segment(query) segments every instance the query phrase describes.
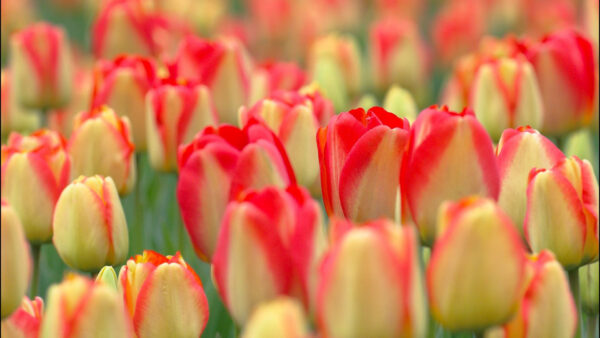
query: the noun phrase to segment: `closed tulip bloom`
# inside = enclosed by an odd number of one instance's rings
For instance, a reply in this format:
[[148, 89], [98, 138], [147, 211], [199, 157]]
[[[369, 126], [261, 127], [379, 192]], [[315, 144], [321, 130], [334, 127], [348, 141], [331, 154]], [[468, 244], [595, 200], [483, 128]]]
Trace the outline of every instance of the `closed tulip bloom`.
[[574, 337], [578, 318], [577, 311], [565, 272], [559, 262], [555, 260], [551, 252], [544, 250], [536, 256], [531, 257], [528, 263], [529, 267], [529, 273], [527, 286], [516, 315], [500, 329], [496, 329], [486, 332], [486, 337], [504, 337], [508, 338], [517, 337]]
[[542, 132], [550, 134], [563, 134], [580, 126], [591, 124], [597, 99], [598, 91], [596, 79], [594, 50], [590, 40], [577, 32], [570, 30], [562, 30], [547, 36], [537, 43], [530, 46], [527, 55], [535, 70], [540, 88], [544, 109], [544, 116], [542, 126]]
[[40, 123], [39, 116], [32, 111], [21, 106], [16, 96], [11, 79], [11, 71], [3, 69], [1, 72], [1, 91], [0, 110], [1, 122], [0, 126], [1, 130], [1, 134], [3, 137], [14, 131], [17, 132], [29, 132], [38, 128]]
[[581, 300], [581, 307], [584, 312], [591, 315], [597, 315], [599, 311], [599, 262], [598, 261], [585, 265], [579, 269], [580, 294]]
[[19, 306], [28, 286], [31, 273], [31, 259], [29, 251], [29, 246], [25, 237], [21, 223], [15, 211], [2, 199], [1, 212], [1, 279], [2, 284], [1, 293], [1, 318], [4, 319], [14, 312]]
[[199, 337], [207, 323], [209, 315], [208, 303], [206, 298], [201, 280], [193, 270], [184, 260], [178, 251], [174, 256], [164, 256], [151, 250], [145, 250], [142, 255], [137, 255], [128, 260], [119, 273], [119, 287], [125, 306], [132, 321], [135, 332], [138, 338], [155, 337]]
[[146, 109], [146, 105], [145, 98], [146, 94], [151, 88], [156, 80], [156, 72], [153, 64], [151, 60], [142, 57], [134, 56], [120, 56], [111, 61], [99, 61], [96, 66], [94, 73], [94, 85], [92, 101], [92, 107], [98, 107], [104, 105], [108, 105], [120, 116], [127, 116], [131, 122], [133, 140], [137, 150], [140, 151], [146, 150], [146, 123], [145, 119]]
[[412, 226], [400, 227], [390, 221], [384, 220], [373, 221], [356, 227], [347, 221], [333, 220], [329, 230], [333, 233], [333, 245], [322, 261], [319, 281], [317, 323], [324, 336], [335, 337], [424, 337], [426, 333], [427, 317], [426, 297], [422, 284], [422, 274], [418, 259], [418, 235]]
[[0, 330], [3, 337], [20, 338], [38, 338], [43, 315], [43, 300], [39, 297], [35, 297], [34, 301], [26, 297], [23, 297], [20, 307], [9, 317], [5, 320], [2, 321]]
[[209, 91], [205, 86], [199, 85], [167, 82], [149, 91], [146, 97], [146, 106], [147, 110], [146, 119], [147, 143], [150, 161], [151, 165], [157, 170], [164, 171], [173, 171], [177, 169], [177, 146], [191, 141], [196, 133], [208, 126], [217, 124], [217, 120]]
[[306, 309], [313, 308], [316, 287], [317, 265], [325, 246], [322, 221], [318, 203], [311, 199], [307, 191], [297, 186], [290, 186], [286, 190], [270, 187], [257, 191], [247, 191], [245, 196], [229, 204], [224, 217], [213, 261], [213, 276], [219, 293], [235, 322], [241, 325], [245, 324], [252, 312], [260, 303], [271, 300], [281, 295], [290, 295], [300, 300]]
[[114, 288], [116, 290], [118, 287], [118, 281], [116, 273], [113, 267], [111, 266], [104, 266], [100, 271], [94, 280], [98, 283], [103, 283], [109, 286]]
[[61, 283], [51, 286], [48, 291], [47, 307], [41, 326], [40, 338], [65, 337], [104, 337], [127, 338], [132, 337], [132, 330], [122, 301], [117, 290], [101, 283], [95, 283], [89, 278], [69, 273]]
[[310, 336], [307, 320], [302, 307], [300, 303], [291, 298], [285, 297], [281, 297], [274, 300], [259, 305], [253, 313], [245, 327], [242, 337], [247, 338], [275, 337], [290, 338], [302, 338]]
[[12, 206], [19, 216], [27, 238], [30, 242], [38, 244], [49, 241], [52, 236], [52, 217], [55, 205], [61, 192], [69, 182], [71, 161], [66, 149], [66, 142], [60, 134], [47, 130], [40, 130], [28, 136], [12, 133], [7, 144], [2, 146], [1, 155], [1, 173], [2, 177], [1, 196]]
[[46, 23], [38, 23], [24, 29], [11, 37], [11, 67], [13, 74], [13, 85], [19, 102], [26, 107], [42, 109], [56, 108], [66, 105], [71, 96], [72, 86], [72, 66], [67, 37], [62, 29]]
[[267, 97], [280, 90], [296, 91], [306, 84], [307, 80], [307, 75], [297, 64], [290, 62], [267, 62], [258, 66], [254, 71], [251, 81], [251, 87], [250, 104], [254, 104], [259, 100]]
[[411, 130], [410, 145], [402, 186], [405, 191], [410, 212], [420, 232], [422, 241], [427, 244], [432, 244], [436, 237], [436, 217], [440, 204], [447, 200], [454, 200], [474, 194], [497, 199], [499, 191], [499, 173], [491, 139], [470, 109], [466, 109], [459, 113], [449, 111], [445, 106], [440, 109], [434, 106], [420, 113]]
[[433, 317], [444, 327], [453, 331], [469, 330], [476, 331], [507, 322], [515, 313], [519, 305], [525, 280], [525, 250], [516, 230], [510, 220], [496, 205], [493, 200], [479, 197], [468, 197], [456, 202], [447, 202], [440, 208], [438, 225], [439, 236], [434, 246], [427, 269], [427, 286], [429, 293], [429, 303]]
[[416, 104], [412, 95], [406, 90], [396, 85], [392, 85], [389, 89], [386, 94], [383, 103], [383, 108], [388, 111], [402, 118], [406, 118], [410, 123], [414, 122], [416, 118], [418, 113]]
[[401, 119], [379, 107], [373, 107], [366, 112], [361, 107], [332, 117], [327, 127], [320, 128], [317, 137], [323, 199], [328, 215], [347, 218], [356, 222], [360, 222], [383, 217], [398, 219], [401, 211], [400, 171], [409, 135], [409, 122], [405, 119]]
[[182, 40], [175, 57], [170, 66], [171, 70], [175, 75], [197, 81], [205, 85], [209, 88], [220, 122], [231, 124], [237, 124], [237, 115], [239, 107], [245, 105], [250, 97], [250, 87], [252, 63], [247, 52], [239, 41], [231, 38], [223, 38], [217, 41], [205, 40], [191, 35]]
[[94, 176], [90, 177], [80, 176], [71, 183], [61, 194], [57, 203], [53, 219], [53, 242], [59, 255], [68, 266], [78, 270], [94, 272], [98, 271], [105, 265], [115, 265], [125, 261], [129, 246], [127, 225], [123, 209], [113, 180], [109, 177]]
[[530, 171], [535, 168], [551, 168], [566, 156], [548, 139], [536, 130], [529, 127], [520, 127], [516, 129], [506, 129], [502, 134], [496, 150], [500, 175], [500, 193], [498, 199], [498, 205], [511, 219], [523, 238], [523, 226], [527, 205], [527, 185]]
[[314, 140], [320, 126], [326, 125], [330, 117], [334, 115], [333, 105], [317, 91], [309, 93], [290, 91], [277, 91], [265, 99], [260, 101], [249, 109], [241, 108], [240, 113], [241, 125], [245, 125], [249, 119], [253, 117], [261, 121], [271, 129], [278, 136], [285, 148], [299, 184], [309, 188], [313, 194], [320, 194], [320, 188], [317, 144]]
[[180, 173], [176, 192], [182, 218], [197, 254], [202, 259], [208, 262], [212, 259], [221, 227], [221, 223], [228, 201], [237, 199], [239, 193], [247, 189], [259, 189], [269, 185], [284, 187], [295, 182], [295, 177], [285, 151], [278, 138], [262, 124], [255, 121], [249, 123], [242, 129], [227, 125], [216, 127], [208, 127], [196, 136], [190, 144], [179, 147], [179, 163]]
[[537, 253], [544, 249], [552, 251], [560, 263], [568, 270], [574, 269], [580, 266], [597, 260], [599, 247], [598, 234], [598, 182], [590, 163], [574, 156], [560, 161], [553, 167], [549, 169], [538, 169], [532, 170], [529, 176], [527, 192], [527, 208], [524, 226], [525, 236], [533, 252]]
[[478, 119], [494, 140], [498, 140], [503, 130], [507, 128], [513, 128], [524, 125], [529, 125], [536, 129], [542, 126], [543, 110], [541, 96], [534, 70], [529, 62], [520, 56], [513, 58], [503, 58], [482, 64], [478, 70], [471, 88], [471, 104]]
[[595, 150], [594, 143], [594, 135], [591, 129], [581, 129], [570, 134], [566, 140], [563, 147], [564, 151], [567, 156], [572, 156], [574, 155], [582, 159], [586, 159], [591, 163], [597, 163], [598, 156]]

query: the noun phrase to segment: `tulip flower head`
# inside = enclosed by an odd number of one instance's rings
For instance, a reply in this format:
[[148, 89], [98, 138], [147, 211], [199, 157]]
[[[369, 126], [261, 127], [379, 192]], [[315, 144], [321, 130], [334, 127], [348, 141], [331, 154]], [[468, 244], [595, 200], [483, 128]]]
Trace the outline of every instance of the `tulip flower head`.
[[3, 337], [12, 337], [35, 338], [39, 337], [40, 328], [43, 316], [43, 309], [44, 305], [43, 300], [39, 297], [35, 297], [34, 301], [26, 297], [23, 297], [20, 307], [9, 317], [7, 319], [2, 321], [0, 330]]
[[304, 312], [300, 303], [291, 298], [285, 297], [281, 297], [274, 300], [259, 305], [253, 313], [245, 327], [242, 337], [247, 338], [276, 337], [301, 338], [310, 336], [306, 318]]
[[18, 132], [29, 132], [39, 128], [39, 116], [33, 112], [21, 106], [17, 100], [16, 94], [13, 88], [11, 72], [8, 70], [3, 69], [1, 72], [1, 98], [0, 102], [1, 128], [1, 135], [4, 137], [13, 131]]

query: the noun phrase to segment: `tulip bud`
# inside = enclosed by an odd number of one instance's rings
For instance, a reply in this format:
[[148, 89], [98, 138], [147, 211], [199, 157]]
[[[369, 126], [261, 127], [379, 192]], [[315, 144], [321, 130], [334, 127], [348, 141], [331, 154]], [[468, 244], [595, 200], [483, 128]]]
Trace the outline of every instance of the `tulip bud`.
[[4, 137], [13, 131], [20, 132], [29, 132], [38, 128], [40, 123], [38, 115], [21, 106], [17, 101], [16, 94], [12, 87], [10, 71], [6, 70], [1, 70], [1, 98], [0, 103], [1, 125], [1, 135]]
[[361, 107], [359, 108], [367, 109], [370, 107], [376, 106], [379, 104], [377, 98], [372, 94], [367, 93], [360, 98], [356, 105], [356, 107]]
[[104, 266], [100, 271], [96, 277], [95, 281], [97, 282], [95, 283], [102, 283], [111, 287], [115, 289], [116, 290], [118, 289], [118, 285], [116, 272], [112, 266]]
[[318, 91], [306, 94], [290, 91], [277, 91], [265, 99], [260, 101], [249, 109], [242, 107], [240, 111], [240, 124], [244, 125], [253, 117], [268, 126], [280, 139], [285, 149], [299, 184], [309, 188], [315, 194], [320, 193], [318, 151], [315, 136], [320, 126], [325, 125], [334, 112], [333, 106], [329, 100], [323, 98]]
[[403, 88], [393, 85], [387, 92], [384, 99], [383, 104], [383, 108], [388, 111], [393, 113], [399, 117], [407, 119], [410, 123], [414, 122], [418, 113], [416, 104], [411, 94]]
[[486, 333], [486, 337], [574, 337], [577, 323], [577, 312], [565, 273], [560, 264], [554, 258], [551, 252], [543, 250], [539, 255], [531, 257], [529, 263], [529, 274], [527, 286], [516, 315], [499, 330], [491, 330]]
[[180, 20], [190, 25], [200, 32], [206, 35], [213, 33], [221, 22], [227, 13], [228, 7], [227, 2], [216, 0], [172, 0], [168, 1], [154, 0], [153, 3], [155, 12], [163, 13], [177, 20]]
[[213, 261], [213, 271], [215, 283], [219, 293], [234, 320], [241, 325], [245, 324], [254, 309], [262, 302], [271, 300], [280, 295], [291, 295], [301, 300], [305, 308], [309, 309], [313, 307], [315, 294], [317, 265], [324, 247], [324, 240], [320, 210], [318, 205], [305, 190], [296, 186], [290, 186], [285, 190], [269, 187], [259, 191], [247, 191], [245, 196], [236, 201], [230, 202], [225, 213]]
[[589, 130], [585, 129], [581, 129], [569, 135], [564, 146], [564, 151], [567, 156], [576, 156], [582, 159], [586, 159], [591, 163], [598, 163], [596, 153], [594, 149], [593, 139], [591, 134]]
[[427, 321], [426, 298], [422, 284], [422, 275], [418, 259], [418, 237], [416, 231], [410, 226], [400, 227], [388, 220], [378, 220], [355, 227], [345, 221], [333, 220], [330, 229], [335, 233], [334, 244], [322, 261], [318, 292], [318, 306], [317, 323], [324, 336], [341, 337], [363, 337], [367, 336], [388, 337], [425, 337]]
[[177, 196], [183, 221], [196, 252], [201, 259], [208, 261], [212, 259], [221, 227], [221, 222], [228, 202], [232, 199], [237, 199], [239, 194], [246, 189], [258, 189], [271, 185], [284, 187], [295, 182], [294, 174], [279, 139], [263, 125], [254, 121], [249, 123], [241, 130], [232, 126], [208, 127], [196, 136], [190, 144], [179, 147], [179, 163], [180, 173], [177, 188]]
[[491, 140], [483, 127], [476, 119], [472, 111], [467, 108], [460, 113], [449, 111], [446, 107], [438, 108], [433, 106], [420, 113], [411, 130], [407, 160], [402, 184], [412, 216], [420, 232], [422, 241], [427, 244], [432, 244], [436, 237], [436, 216], [439, 207], [445, 200], [454, 200], [474, 194], [491, 197], [496, 200], [499, 190], [499, 174]]
[[1, 279], [2, 284], [1, 293], [1, 318], [4, 319], [14, 312], [19, 306], [28, 286], [31, 270], [31, 259], [29, 251], [29, 246], [26, 240], [21, 223], [15, 211], [2, 199], [1, 208]]
[[68, 150], [71, 156], [73, 176], [90, 176], [94, 175], [109, 176], [114, 180], [120, 194], [125, 194], [129, 192], [135, 183], [136, 175], [134, 149], [131, 138], [129, 121], [127, 117], [119, 118], [112, 109], [102, 106], [79, 114], [75, 120], [74, 130], [69, 141]]
[[407, 89], [416, 95], [420, 96], [426, 79], [427, 73], [425, 61], [426, 55], [423, 43], [413, 22], [409, 21], [395, 20], [383, 20], [374, 24], [371, 28], [370, 34], [371, 40], [370, 52], [371, 64], [373, 74], [375, 87], [382, 91], [394, 84], [398, 85]]
[[254, 104], [259, 100], [267, 97], [279, 90], [288, 90], [292, 91], [299, 90], [302, 86], [306, 84], [307, 77], [303, 70], [298, 67], [295, 63], [287, 62], [268, 62], [259, 66], [252, 75], [250, 100], [249, 103]]
[[29, 0], [23, 0], [19, 1], [4, 1], [0, 2], [0, 10], [1, 14], [0, 27], [0, 57], [2, 65], [4, 65], [6, 60], [9, 49], [9, 45], [8, 44], [10, 36], [16, 32], [24, 28], [35, 21], [36, 11], [37, 6], [34, 5], [33, 1]]
[[451, 331], [470, 330], [481, 330], [491, 326], [501, 324], [509, 320], [517, 310], [525, 279], [525, 250], [511, 221], [489, 198], [468, 197], [456, 202], [446, 202], [440, 208], [438, 223], [438, 238], [434, 246], [427, 269], [427, 287], [429, 291], [429, 303], [433, 317], [443, 326]]
[[563, 30], [552, 34], [546, 37], [540, 42], [529, 47], [527, 55], [535, 70], [537, 76], [544, 108], [544, 115], [542, 127], [542, 132], [550, 134], [562, 134], [583, 125], [587, 125], [592, 122], [598, 91], [596, 80], [594, 51], [591, 42], [585, 37], [575, 31]]
[[216, 124], [216, 117], [208, 89], [201, 85], [170, 83], [165, 83], [149, 91], [146, 97], [146, 105], [147, 109], [146, 120], [147, 142], [151, 166], [158, 170], [168, 171], [177, 170], [177, 149], [179, 145], [190, 142], [195, 134], [207, 126]]
[[55, 204], [62, 190], [69, 183], [70, 169], [70, 157], [65, 149], [65, 141], [60, 134], [47, 130], [40, 130], [28, 136], [12, 133], [7, 144], [2, 146], [1, 155], [1, 172], [2, 178], [1, 195], [16, 211], [24, 228], [27, 239], [31, 242], [37, 244], [49, 241], [52, 236], [52, 218]]
[[277, 337], [296, 338], [308, 337], [310, 336], [306, 318], [303, 309], [297, 301], [291, 298], [281, 297], [266, 303], [260, 304], [252, 314], [246, 326], [242, 335], [243, 338]]
[[568, 270], [573, 269], [598, 259], [599, 242], [598, 237], [598, 183], [591, 164], [586, 160], [581, 160], [575, 156], [563, 159], [550, 169], [537, 169], [530, 171], [527, 192], [527, 208], [524, 226], [525, 236], [533, 252], [537, 253], [544, 249], [552, 251], [560, 263]]
[[132, 329], [122, 302], [117, 291], [108, 286], [101, 283], [95, 283], [89, 278], [73, 274], [68, 274], [62, 283], [51, 286], [48, 292], [47, 308], [42, 323], [40, 338], [63, 337], [87, 337], [91, 335], [101, 337], [127, 338], [132, 337]]
[[599, 262], [598, 261], [585, 265], [579, 269], [580, 294], [581, 300], [581, 306], [583, 311], [594, 316], [598, 315], [599, 309]]
[[550, 168], [564, 158], [563, 154], [552, 142], [537, 131], [529, 127], [520, 127], [516, 129], [506, 129], [502, 134], [496, 151], [500, 175], [500, 192], [497, 205], [509, 216], [523, 237], [523, 226], [527, 205], [527, 197], [526, 193], [529, 173], [533, 168]]
[[67, 39], [62, 29], [45, 23], [37, 23], [19, 32], [11, 37], [11, 66], [15, 93], [20, 103], [26, 107], [44, 109], [64, 106], [71, 97], [72, 85], [72, 64]]
[[68, 266], [78, 270], [95, 272], [100, 270], [106, 264], [113, 265], [118, 264], [125, 260], [128, 251], [129, 243], [127, 225], [123, 209], [114, 182], [111, 177], [104, 178], [98, 175], [90, 177], [80, 176], [64, 189], [57, 202], [53, 220], [53, 242], [59, 255]]
[[43, 301], [40, 297], [36, 297], [33, 301], [26, 297], [23, 297], [20, 307], [8, 318], [1, 323], [1, 337], [22, 338], [38, 338], [43, 314]]
[[156, 79], [156, 72], [153, 64], [151, 60], [142, 57], [130, 56], [122, 56], [110, 61], [99, 61], [96, 66], [94, 74], [94, 85], [92, 103], [92, 107], [98, 107], [103, 105], [107, 105], [113, 109], [119, 116], [127, 116], [132, 123], [132, 134], [134, 142], [138, 151], [146, 150], [146, 125], [145, 116], [146, 112], [145, 99], [146, 94], [150, 89]]
[[521, 57], [514, 58], [503, 58], [482, 64], [478, 70], [471, 88], [471, 104], [478, 119], [494, 140], [498, 140], [503, 130], [507, 128], [514, 128], [518, 126], [527, 125], [537, 128], [541, 126], [542, 120], [542, 104], [539, 87], [531, 64]]
[[193, 270], [184, 260], [178, 251], [174, 256], [164, 256], [151, 250], [145, 250], [142, 255], [137, 255], [128, 260], [119, 272], [119, 285], [120, 291], [138, 337], [199, 337], [207, 323], [209, 315], [208, 303], [206, 298], [201, 280]]
[[202, 83], [209, 88], [220, 122], [231, 124], [237, 123], [237, 115], [239, 107], [246, 104], [250, 96], [250, 80], [252, 64], [248, 54], [240, 42], [233, 39], [222, 39], [218, 41], [209, 41], [193, 36], [189, 36], [181, 42], [175, 58], [170, 67], [175, 76], [180, 76]]
[[409, 122], [405, 119], [401, 119], [379, 107], [373, 107], [366, 112], [361, 107], [332, 117], [327, 127], [320, 128], [317, 137], [323, 198], [328, 215], [332, 216], [345, 217], [356, 222], [361, 222], [382, 217], [399, 218], [401, 210], [400, 195], [400, 170], [409, 135]]

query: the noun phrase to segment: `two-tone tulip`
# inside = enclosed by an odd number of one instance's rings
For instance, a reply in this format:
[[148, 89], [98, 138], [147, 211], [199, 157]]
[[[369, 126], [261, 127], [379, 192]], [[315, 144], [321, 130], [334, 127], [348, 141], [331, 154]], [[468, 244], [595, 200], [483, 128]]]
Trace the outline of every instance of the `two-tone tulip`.
[[40, 334], [40, 338], [65, 337], [87, 337], [92, 336], [102, 337], [129, 338], [133, 336], [131, 324], [127, 317], [125, 308], [117, 290], [101, 283], [96, 283], [87, 277], [69, 273], [61, 283], [50, 287], [48, 291], [47, 307], [42, 321]]
[[247, 189], [259, 189], [269, 185], [284, 187], [295, 182], [295, 177], [285, 151], [278, 138], [265, 126], [255, 121], [249, 123], [242, 129], [227, 125], [216, 127], [208, 127], [196, 136], [190, 144], [179, 147], [179, 178], [176, 193], [183, 221], [198, 256], [205, 261], [210, 261], [213, 256], [227, 203], [232, 199], [236, 199], [239, 193]]
[[260, 121], [270, 128], [279, 138], [285, 148], [299, 184], [309, 188], [313, 194], [320, 194], [318, 151], [315, 136], [320, 126], [325, 125], [334, 112], [333, 105], [317, 91], [309, 93], [290, 91], [277, 91], [267, 98], [260, 101], [249, 109], [241, 108], [240, 113], [240, 124], [245, 125], [250, 119], [254, 118]]
[[156, 80], [156, 71], [154, 65], [150, 59], [136, 56], [120, 56], [111, 61], [99, 61], [95, 67], [94, 76], [94, 84], [92, 102], [92, 107], [107, 105], [113, 109], [120, 116], [127, 116], [131, 122], [134, 143], [138, 152], [146, 149], [146, 116], [145, 96]]
[[249, 55], [240, 42], [232, 38], [223, 38], [217, 41], [211, 41], [188, 35], [181, 43], [174, 59], [170, 65], [171, 70], [175, 76], [187, 78], [202, 83], [210, 89], [211, 97], [216, 108], [220, 122], [231, 124], [237, 124], [237, 115], [239, 107], [246, 104], [250, 95], [250, 88], [252, 64]]
[[31, 272], [31, 259], [28, 244], [21, 223], [17, 214], [3, 199], [1, 205], [1, 280], [2, 284], [1, 293], [1, 319], [6, 318], [18, 308], [27, 289]]
[[114, 265], [123, 262], [126, 258], [129, 246], [129, 240], [126, 219], [114, 182], [110, 177], [93, 176], [89, 177], [80, 176], [64, 189], [57, 202], [53, 218], [53, 242], [60, 257], [70, 267], [83, 271], [97, 272], [105, 265]]
[[389, 88], [384, 98], [383, 105], [384, 109], [402, 118], [406, 118], [410, 123], [414, 122], [417, 116], [418, 112], [416, 104], [412, 95], [406, 90], [396, 85], [394, 85]]
[[477, 331], [507, 322], [516, 312], [521, 298], [526, 276], [526, 264], [525, 249], [514, 226], [510, 220], [496, 205], [493, 200], [479, 197], [468, 197], [456, 202], [447, 202], [440, 207], [438, 226], [438, 238], [433, 248], [427, 269], [426, 283], [429, 296], [429, 302], [432, 315], [443, 327], [453, 331], [469, 330]]
[[528, 280], [526, 289], [516, 314], [511, 320], [500, 328], [489, 330], [485, 336], [490, 338], [499, 337], [511, 338], [515, 337], [574, 337], [578, 321], [577, 311], [573, 297], [570, 290], [566, 274], [551, 252], [543, 250], [537, 255], [530, 258], [528, 262]]
[[291, 186], [285, 189], [270, 187], [257, 191], [246, 191], [246, 195], [229, 204], [225, 213], [213, 261], [213, 276], [219, 293], [234, 320], [241, 325], [246, 322], [254, 309], [262, 302], [271, 300], [281, 295], [290, 295], [300, 300], [306, 309], [312, 309], [314, 305], [318, 262], [324, 249], [325, 241], [320, 209], [316, 201], [312, 200], [306, 190], [297, 186]]
[[523, 237], [523, 226], [527, 205], [527, 185], [530, 171], [535, 168], [551, 168], [566, 156], [548, 139], [536, 130], [529, 127], [520, 127], [516, 129], [506, 129], [502, 134], [496, 150], [500, 175], [500, 191], [498, 199], [498, 205], [507, 214]]
[[249, 103], [253, 104], [260, 100], [269, 96], [280, 90], [288, 90], [293, 91], [301, 89], [307, 82], [307, 76], [303, 70], [295, 63], [291, 62], [267, 62], [256, 67], [252, 75], [251, 84], [251, 91]]
[[466, 109], [459, 113], [450, 111], [445, 106], [440, 109], [434, 106], [421, 112], [412, 127], [406, 164], [402, 184], [411, 214], [420, 232], [422, 241], [427, 244], [432, 244], [436, 237], [436, 219], [439, 206], [446, 200], [454, 200], [474, 194], [490, 197], [494, 199], [498, 197], [500, 183], [498, 167], [491, 139], [483, 127], [477, 120], [471, 110]]
[[599, 293], [600, 295], [599, 287], [599, 262], [598, 261], [585, 265], [579, 269], [579, 284], [581, 307], [582, 311], [589, 315], [596, 316], [599, 312]]
[[75, 178], [81, 175], [88, 176], [96, 175], [109, 176], [113, 179], [120, 194], [125, 194], [129, 192], [135, 183], [136, 175], [134, 148], [130, 133], [130, 126], [128, 117], [119, 118], [112, 109], [102, 106], [79, 114], [74, 121], [74, 129], [67, 147], [72, 159], [72, 174]]
[[588, 38], [577, 32], [570, 30], [561, 30], [545, 37], [538, 43], [528, 47], [527, 56], [534, 68], [537, 76], [544, 108], [544, 114], [541, 132], [552, 134], [561, 134], [572, 130], [582, 125], [587, 125], [592, 122], [598, 91], [596, 79], [594, 50], [592, 44]]
[[40, 123], [38, 115], [28, 109], [21, 106], [17, 100], [16, 94], [13, 88], [10, 71], [3, 69], [1, 72], [0, 93], [1, 97], [0, 102], [0, 115], [1, 117], [0, 132], [2, 136], [8, 135], [11, 132], [29, 132], [38, 128]]
[[39, 130], [28, 136], [24, 136], [14, 133], [10, 135], [7, 145], [2, 145], [1, 156], [1, 175], [2, 179], [1, 196], [12, 206], [19, 216], [27, 238], [30, 242], [39, 244], [49, 241], [52, 236], [52, 217], [55, 205], [61, 192], [69, 182], [70, 176], [71, 161], [66, 149], [66, 142], [60, 134], [47, 130]]
[[366, 112], [361, 107], [332, 117], [327, 127], [320, 128], [317, 137], [323, 199], [327, 212], [330, 216], [345, 217], [358, 223], [381, 217], [398, 218], [401, 212], [400, 172], [409, 136], [409, 122], [405, 119], [401, 119], [379, 107], [373, 107]]
[[586, 160], [580, 160], [577, 156], [563, 159], [550, 169], [533, 169], [529, 176], [527, 192], [527, 207], [524, 226], [524, 232], [528, 243], [533, 252], [537, 253], [545, 249], [552, 251], [560, 263], [568, 270], [574, 269], [580, 266], [597, 260], [599, 251], [598, 228], [598, 182], [591, 164]]
[[43, 301], [40, 297], [36, 297], [33, 301], [26, 297], [23, 297], [20, 307], [9, 317], [1, 322], [0, 330], [3, 337], [20, 338], [38, 338], [43, 314]]
[[177, 150], [180, 145], [191, 141], [196, 133], [208, 126], [217, 124], [217, 120], [208, 88], [203, 85], [166, 80], [167, 81], [149, 91], [146, 96], [146, 127], [148, 151], [151, 165], [157, 170], [166, 171], [172, 171], [177, 169]]
[[150, 250], [145, 250], [142, 255], [137, 255], [128, 260], [119, 272], [119, 289], [137, 336], [141, 338], [148, 337], [199, 337], [207, 323], [209, 315], [208, 303], [204, 291], [202, 282], [198, 276], [178, 252], [173, 256], [165, 256]]
[[33, 108], [46, 109], [64, 106], [71, 97], [72, 85], [72, 68], [70, 52], [66, 35], [62, 29], [46, 23], [37, 23], [19, 32], [11, 37], [11, 66], [14, 89], [20, 103], [27, 107]]
[[333, 245], [322, 261], [317, 297], [317, 324], [324, 336], [339, 337], [363, 337], [367, 336], [388, 337], [424, 337], [426, 332], [427, 314], [426, 298], [422, 280], [422, 274], [418, 259], [418, 235], [414, 227], [409, 226], [401, 227], [388, 220], [378, 220], [356, 226], [346, 220], [333, 220], [330, 229], [333, 239]]
[[299, 302], [289, 297], [279, 297], [274, 300], [261, 304], [254, 310], [244, 329], [242, 336], [244, 338], [278, 337], [293, 338], [309, 337], [309, 332], [308, 325], [304, 310]]

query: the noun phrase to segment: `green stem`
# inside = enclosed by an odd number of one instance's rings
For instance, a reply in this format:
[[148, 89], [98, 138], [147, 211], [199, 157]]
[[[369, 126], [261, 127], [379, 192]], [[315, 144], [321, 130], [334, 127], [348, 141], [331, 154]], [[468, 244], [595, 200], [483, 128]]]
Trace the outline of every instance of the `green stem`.
[[39, 276], [39, 265], [41, 250], [41, 244], [32, 244], [31, 247], [33, 262], [33, 273], [30, 288], [30, 298], [33, 299], [37, 296], [38, 292]]
[[586, 337], [591, 338], [592, 338], [596, 337], [597, 323], [597, 316], [588, 313], [584, 313], [584, 316], [586, 324]]
[[575, 337], [581, 337], [581, 320], [580, 312], [581, 314], [580, 305], [579, 279], [579, 273], [577, 268], [572, 270], [568, 271], [569, 282], [572, 294], [574, 299], [578, 317], [579, 318]]

